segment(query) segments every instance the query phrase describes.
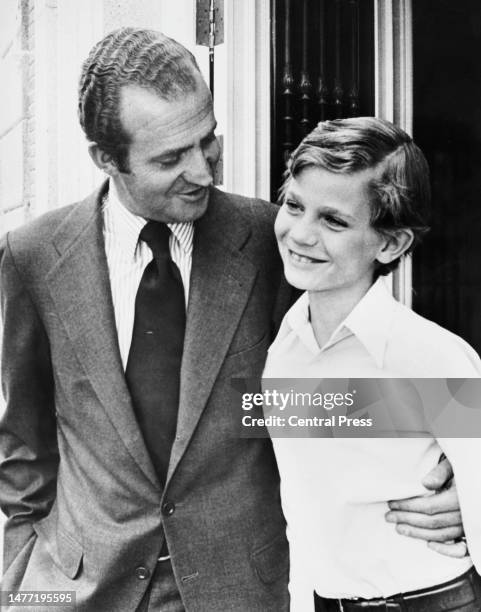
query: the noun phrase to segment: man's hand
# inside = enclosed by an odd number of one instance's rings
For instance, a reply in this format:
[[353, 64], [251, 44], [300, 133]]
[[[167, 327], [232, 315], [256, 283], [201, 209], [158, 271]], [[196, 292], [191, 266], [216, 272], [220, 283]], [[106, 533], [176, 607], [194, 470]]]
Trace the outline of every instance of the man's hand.
[[386, 521], [396, 523], [396, 531], [403, 535], [420, 539], [426, 540], [430, 548], [447, 556], [460, 558], [468, 554], [466, 543], [462, 538], [464, 534], [456, 488], [453, 478], [452, 467], [448, 460], [444, 459], [425, 477], [422, 483], [426, 488], [435, 492], [433, 495], [421, 496], [389, 502], [390, 511], [386, 515]]

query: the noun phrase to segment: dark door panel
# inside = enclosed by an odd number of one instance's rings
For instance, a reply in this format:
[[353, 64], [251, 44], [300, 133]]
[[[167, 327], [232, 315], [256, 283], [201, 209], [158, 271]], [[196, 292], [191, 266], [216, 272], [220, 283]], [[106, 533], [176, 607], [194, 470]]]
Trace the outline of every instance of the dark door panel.
[[374, 0], [272, 0], [271, 10], [272, 20], [272, 81], [271, 136], [272, 198], [275, 202], [288, 155], [299, 142], [320, 120], [374, 114]]
[[433, 198], [431, 231], [413, 257], [413, 307], [418, 312], [462, 336], [480, 352], [481, 348], [481, 125], [481, 4], [478, 0], [463, 0], [457, 3], [450, 0], [414, 0], [413, 7], [414, 119], [414, 139], [425, 153], [431, 168]]

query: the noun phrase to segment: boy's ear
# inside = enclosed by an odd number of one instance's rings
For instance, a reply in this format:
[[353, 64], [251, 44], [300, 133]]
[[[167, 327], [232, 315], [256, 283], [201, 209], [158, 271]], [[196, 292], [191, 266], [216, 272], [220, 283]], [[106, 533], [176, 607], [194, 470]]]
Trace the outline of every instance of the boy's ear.
[[112, 159], [111, 155], [102, 150], [96, 142], [90, 142], [88, 146], [88, 151], [91, 158], [97, 167], [108, 175], [113, 176], [117, 175], [119, 171], [116, 164]]
[[402, 256], [410, 247], [414, 239], [414, 235], [411, 229], [396, 229], [385, 233], [385, 240], [377, 255], [377, 261], [382, 264], [388, 264]]

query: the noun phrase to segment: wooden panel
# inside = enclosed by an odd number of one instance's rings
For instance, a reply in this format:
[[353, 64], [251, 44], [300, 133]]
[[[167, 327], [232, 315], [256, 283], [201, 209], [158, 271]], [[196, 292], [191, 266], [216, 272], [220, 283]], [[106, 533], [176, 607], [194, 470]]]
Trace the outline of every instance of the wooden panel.
[[271, 139], [272, 199], [276, 198], [277, 191], [281, 183], [286, 159], [299, 142], [319, 121], [339, 117], [374, 114], [374, 0], [304, 0], [295, 2], [291, 0], [272, 0], [271, 8], [272, 22], [272, 104]]
[[319, 72], [317, 93], [318, 111], [318, 117], [320, 121], [327, 119], [329, 90], [327, 85], [326, 62], [326, 17], [325, 0], [320, 0], [319, 5], [319, 17], [318, 19], [319, 35], [318, 39], [319, 43]]
[[481, 327], [479, 323], [481, 306], [481, 209], [479, 203], [481, 188], [481, 81], [478, 58], [481, 47], [481, 5], [478, 0], [464, 0], [458, 3], [447, 0], [425, 0], [413, 3], [414, 116], [413, 133], [415, 141], [424, 151], [431, 169], [432, 201], [431, 231], [413, 255], [413, 306], [416, 311], [461, 336], [481, 353]]
[[310, 41], [309, 32], [309, 0], [303, 0], [302, 14], [302, 68], [299, 88], [301, 95], [301, 110], [300, 127], [302, 136], [306, 135], [310, 132], [311, 126], [311, 115], [310, 111], [311, 93], [312, 86], [309, 76], [309, 45]]
[[294, 145], [294, 81], [292, 68], [291, 49], [292, 0], [284, 0], [284, 54], [282, 82], [282, 93], [284, 113], [282, 123], [283, 142], [282, 143], [283, 159], [286, 160]]

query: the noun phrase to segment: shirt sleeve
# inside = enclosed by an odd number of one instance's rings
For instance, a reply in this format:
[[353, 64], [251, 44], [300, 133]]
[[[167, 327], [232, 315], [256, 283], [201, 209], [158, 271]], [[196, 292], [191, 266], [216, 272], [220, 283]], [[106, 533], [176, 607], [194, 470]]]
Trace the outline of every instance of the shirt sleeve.
[[[463, 377], [476, 380], [466, 381], [465, 392], [454, 398], [451, 405], [447, 407], [440, 430], [436, 436], [438, 443], [452, 464], [466, 538], [469, 552], [477, 572], [481, 574], [481, 406], [481, 359], [474, 349], [459, 337], [455, 337], [456, 342], [451, 348], [451, 367], [447, 377], [453, 379]], [[450, 435], [457, 437], [443, 437]]]
[[457, 437], [459, 438], [439, 438], [437, 441], [453, 466], [454, 477], [460, 504], [463, 525], [470, 555], [478, 573], [481, 574], [481, 446], [481, 437], [475, 438]]

